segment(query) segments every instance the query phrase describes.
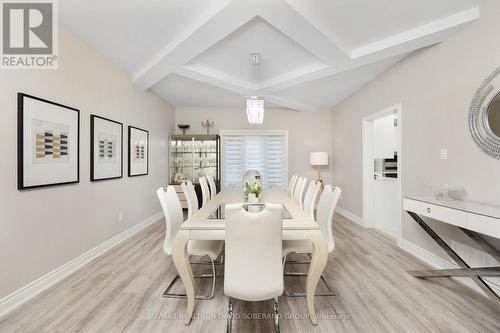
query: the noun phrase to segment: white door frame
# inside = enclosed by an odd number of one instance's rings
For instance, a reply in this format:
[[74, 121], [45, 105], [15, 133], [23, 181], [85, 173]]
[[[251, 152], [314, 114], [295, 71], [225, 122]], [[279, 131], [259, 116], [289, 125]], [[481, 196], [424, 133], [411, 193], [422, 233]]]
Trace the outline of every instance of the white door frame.
[[400, 219], [398, 225], [398, 240], [401, 239], [401, 226], [402, 204], [402, 120], [401, 103], [398, 103], [380, 111], [369, 115], [362, 119], [362, 141], [363, 163], [363, 225], [368, 228], [372, 228], [375, 226], [374, 219], [374, 210], [372, 196], [373, 189], [372, 186], [372, 180], [374, 176], [374, 152], [373, 137], [374, 125], [373, 120], [390, 114], [396, 112], [398, 119], [398, 159], [397, 163], [398, 173], [398, 190]]

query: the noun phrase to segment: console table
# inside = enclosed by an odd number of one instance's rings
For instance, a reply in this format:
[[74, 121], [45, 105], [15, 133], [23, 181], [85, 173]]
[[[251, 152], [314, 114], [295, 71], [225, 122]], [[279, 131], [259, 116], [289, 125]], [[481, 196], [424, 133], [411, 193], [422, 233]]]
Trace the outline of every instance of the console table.
[[449, 224], [456, 226], [486, 252], [500, 262], [500, 252], [485, 241], [480, 234], [486, 235], [500, 239], [500, 207], [493, 206], [470, 202], [462, 201], [450, 201], [438, 200], [432, 197], [404, 197], [403, 202], [403, 207], [408, 213], [433, 240], [455, 261], [460, 268], [454, 269], [441, 269], [410, 271], [408, 273], [415, 277], [421, 278], [448, 277], [470, 277], [483, 291], [489, 297], [500, 307], [500, 296], [484, 282], [483, 277], [491, 276], [500, 276], [500, 266], [490, 267], [476, 267], [472, 268], [438, 235], [424, 222], [420, 216], [424, 216]]

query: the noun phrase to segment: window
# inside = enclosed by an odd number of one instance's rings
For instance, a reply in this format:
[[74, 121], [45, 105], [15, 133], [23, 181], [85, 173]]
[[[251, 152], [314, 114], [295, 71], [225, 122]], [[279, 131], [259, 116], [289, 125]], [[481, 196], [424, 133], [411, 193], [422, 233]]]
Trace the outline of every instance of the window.
[[256, 170], [260, 171], [263, 177], [263, 186], [284, 187], [286, 183], [287, 175], [287, 143], [288, 139], [287, 135], [287, 131], [221, 131], [222, 142], [223, 172], [222, 178], [224, 186], [230, 186], [232, 185], [241, 186], [244, 173], [248, 170]]

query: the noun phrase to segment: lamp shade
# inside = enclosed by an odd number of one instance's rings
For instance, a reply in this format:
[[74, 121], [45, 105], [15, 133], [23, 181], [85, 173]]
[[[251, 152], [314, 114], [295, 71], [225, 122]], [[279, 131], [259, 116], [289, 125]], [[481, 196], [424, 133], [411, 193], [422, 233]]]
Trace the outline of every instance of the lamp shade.
[[314, 166], [317, 166], [328, 165], [328, 153], [326, 152], [311, 152], [310, 155], [310, 164]]

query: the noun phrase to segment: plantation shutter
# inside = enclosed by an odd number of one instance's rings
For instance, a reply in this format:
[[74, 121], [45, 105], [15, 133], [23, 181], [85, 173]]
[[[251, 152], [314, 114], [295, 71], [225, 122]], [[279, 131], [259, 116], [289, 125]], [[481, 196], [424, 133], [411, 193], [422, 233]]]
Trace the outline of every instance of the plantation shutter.
[[286, 174], [286, 133], [280, 133], [278, 134], [233, 134], [223, 135], [223, 147], [224, 167], [223, 182], [225, 186], [241, 186], [243, 176], [247, 170], [257, 170], [262, 174], [264, 187], [270, 186], [283, 188], [285, 184]]

